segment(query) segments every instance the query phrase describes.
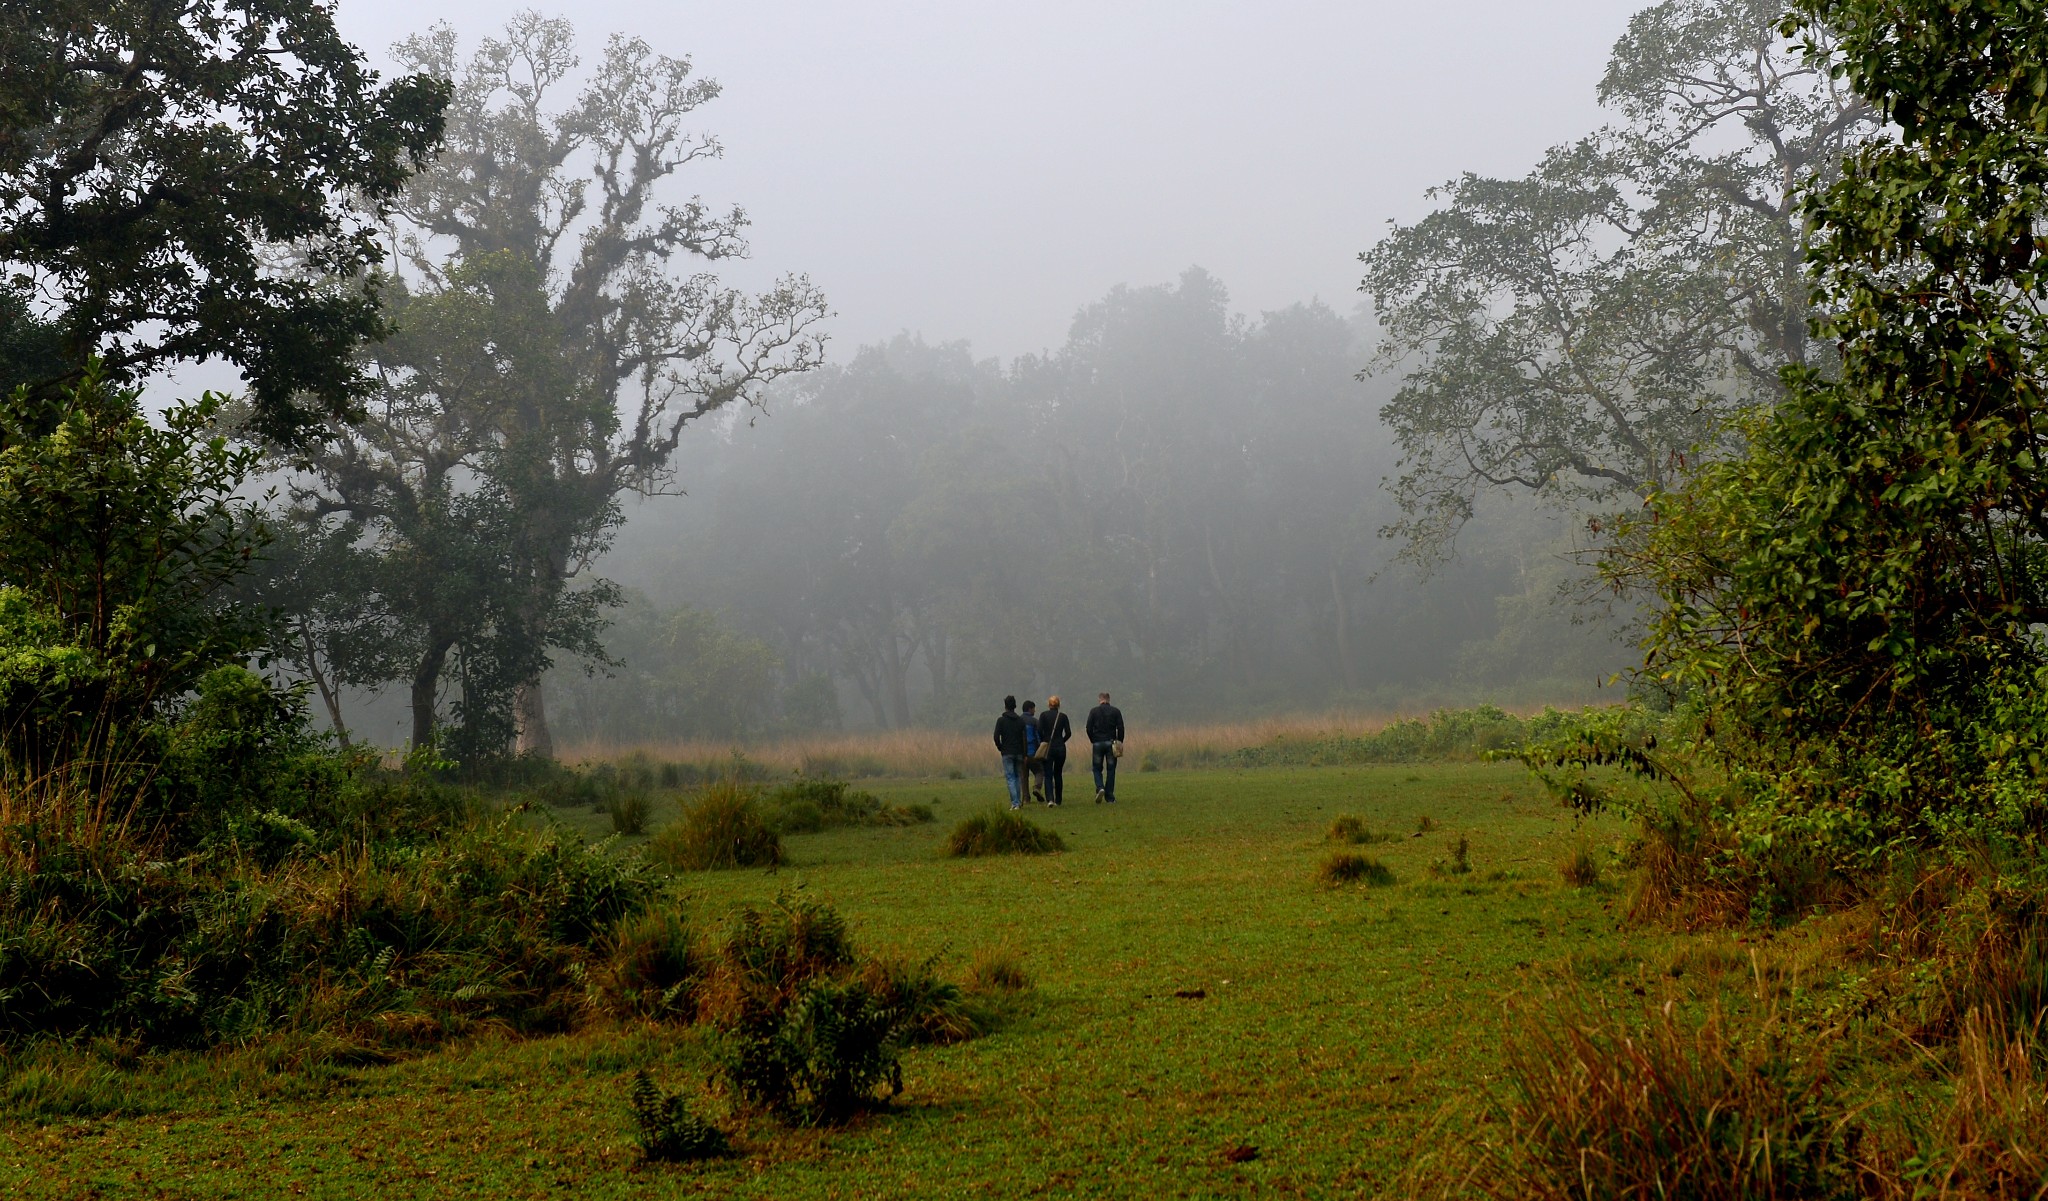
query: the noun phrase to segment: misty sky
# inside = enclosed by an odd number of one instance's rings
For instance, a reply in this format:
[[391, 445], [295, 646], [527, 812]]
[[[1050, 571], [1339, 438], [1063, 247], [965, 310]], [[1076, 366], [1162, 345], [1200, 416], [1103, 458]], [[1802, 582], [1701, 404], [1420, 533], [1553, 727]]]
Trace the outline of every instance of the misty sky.
[[[869, 0], [756, 0], [721, 5], [583, 0], [538, 8], [576, 21], [590, 61], [610, 31], [636, 32], [663, 53], [688, 55], [726, 91], [702, 116], [726, 144], [726, 161], [694, 172], [681, 187], [750, 210], [757, 265], [738, 277], [807, 270], [833, 301], [835, 356], [902, 330], [972, 340], [979, 354], [1008, 356], [1058, 345], [1075, 310], [1117, 283], [1160, 283], [1199, 263], [1230, 284], [1235, 306], [1250, 313], [1317, 296], [1346, 312], [1358, 302], [1356, 256], [1392, 218], [1413, 219], [1426, 211], [1425, 189], [1462, 171], [1522, 173], [1548, 145], [1588, 132], [1603, 119], [1592, 95], [1611, 44], [1643, 0], [1265, 1], [1261, 3]], [[468, 44], [520, 6], [492, 0], [338, 0], [341, 29], [381, 63], [390, 42], [446, 18]]]

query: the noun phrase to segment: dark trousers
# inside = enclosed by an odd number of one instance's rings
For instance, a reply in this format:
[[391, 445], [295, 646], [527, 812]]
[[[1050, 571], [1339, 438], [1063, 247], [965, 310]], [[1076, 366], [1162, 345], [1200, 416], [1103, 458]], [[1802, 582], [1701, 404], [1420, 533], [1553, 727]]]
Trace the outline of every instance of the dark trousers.
[[1058, 805], [1063, 803], [1063, 774], [1066, 758], [1065, 747], [1055, 743], [1049, 751], [1046, 759], [1042, 761], [1044, 776], [1044, 793], [1049, 804]]
[[1103, 794], [1105, 800], [1113, 802], [1115, 798], [1115, 789], [1117, 758], [1113, 752], [1112, 740], [1092, 743], [1092, 768], [1097, 791]]

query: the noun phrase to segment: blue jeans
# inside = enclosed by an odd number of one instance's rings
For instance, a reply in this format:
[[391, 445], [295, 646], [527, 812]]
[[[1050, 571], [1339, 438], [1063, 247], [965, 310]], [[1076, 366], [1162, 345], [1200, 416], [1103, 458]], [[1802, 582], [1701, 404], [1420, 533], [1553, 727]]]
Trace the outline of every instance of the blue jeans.
[[1011, 755], [1001, 756], [1003, 773], [1008, 787], [1011, 809], [1021, 808], [1022, 798], [1021, 791], [1025, 760], [1023, 756]]
[[1103, 794], [1105, 800], [1113, 803], [1115, 799], [1115, 787], [1117, 759], [1113, 752], [1113, 741], [1093, 742], [1091, 761], [1094, 779], [1098, 792]]

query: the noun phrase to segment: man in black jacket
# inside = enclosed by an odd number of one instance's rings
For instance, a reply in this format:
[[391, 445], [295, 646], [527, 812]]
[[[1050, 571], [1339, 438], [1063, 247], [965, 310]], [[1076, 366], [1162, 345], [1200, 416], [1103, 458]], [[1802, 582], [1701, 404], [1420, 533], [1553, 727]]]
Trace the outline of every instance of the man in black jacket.
[[1097, 790], [1096, 803], [1114, 803], [1118, 752], [1125, 737], [1124, 719], [1120, 711], [1110, 703], [1110, 694], [1102, 691], [1099, 695], [1100, 704], [1089, 712], [1084, 729], [1092, 748], [1092, 767]]
[[1025, 721], [1016, 713], [1016, 697], [1007, 695], [1004, 699], [1004, 711], [995, 722], [993, 740], [1001, 758], [1003, 771], [1010, 795], [1010, 809], [1021, 809], [1026, 749]]
[[1055, 695], [1049, 698], [1046, 708], [1038, 720], [1039, 742], [1047, 748], [1043, 762], [1044, 790], [1048, 806], [1060, 806], [1063, 802], [1063, 773], [1067, 752], [1066, 744], [1073, 736], [1069, 719], [1061, 710], [1059, 697]]

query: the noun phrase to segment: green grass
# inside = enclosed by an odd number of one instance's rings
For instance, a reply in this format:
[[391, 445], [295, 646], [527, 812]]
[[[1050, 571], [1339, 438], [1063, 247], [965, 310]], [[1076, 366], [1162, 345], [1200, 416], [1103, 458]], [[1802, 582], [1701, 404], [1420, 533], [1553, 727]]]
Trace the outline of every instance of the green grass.
[[[1227, 1196], [1289, 1188], [1312, 1196], [1372, 1192], [1400, 1170], [1447, 1102], [1474, 1096], [1498, 1065], [1500, 998], [1532, 973], [1574, 964], [1624, 976], [1659, 956], [1660, 937], [1617, 932], [1606, 891], [1566, 887], [1554, 866], [1583, 834], [1507, 765], [1130, 773], [1114, 807], [1074, 803], [1029, 815], [1065, 839], [1065, 854], [954, 860], [940, 854], [946, 831], [1001, 792], [990, 780], [865, 783], [888, 804], [931, 804], [936, 824], [789, 836], [781, 869], [691, 874], [695, 911], [706, 916], [795, 887], [839, 907], [863, 949], [950, 954], [957, 969], [981, 947], [1013, 948], [1033, 986], [998, 1031], [975, 1042], [909, 1050], [897, 1104], [838, 1131], [799, 1130], [733, 1113], [727, 1098], [705, 1093], [706, 1051], [694, 1030], [614, 1028], [525, 1041], [485, 1037], [387, 1066], [325, 1063], [314, 1046], [293, 1057], [273, 1048], [122, 1063], [118, 1049], [21, 1056], [8, 1066], [0, 1144], [0, 1195], [74, 1197], [542, 1197], [768, 1197], [1018, 1195]], [[643, 1068], [734, 1134], [735, 1156], [693, 1165], [639, 1165], [625, 1104], [634, 1071]], [[1374, 829], [1412, 832], [1429, 815], [1435, 832], [1398, 835], [1373, 849], [1401, 883], [1380, 889], [1322, 887], [1315, 878], [1332, 818], [1355, 813]], [[1459, 837], [1469, 838], [1471, 873], [1433, 881], [1424, 872]], [[610, 817], [581, 808], [558, 816], [593, 839], [612, 836]], [[657, 794], [648, 829], [674, 817], [676, 798]], [[1226, 1150], [1256, 1146], [1255, 1160], [1226, 1162]]]

